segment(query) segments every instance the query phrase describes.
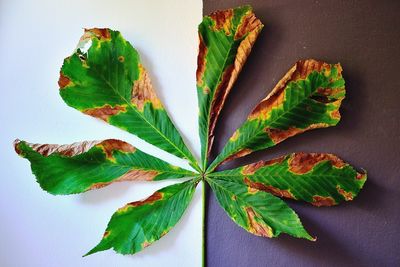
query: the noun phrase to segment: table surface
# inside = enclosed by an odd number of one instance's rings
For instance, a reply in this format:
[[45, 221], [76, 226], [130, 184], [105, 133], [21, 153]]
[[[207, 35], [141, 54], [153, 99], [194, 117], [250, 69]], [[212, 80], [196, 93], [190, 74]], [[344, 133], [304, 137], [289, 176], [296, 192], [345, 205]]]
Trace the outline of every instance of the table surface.
[[341, 109], [342, 121], [336, 127], [311, 131], [290, 139], [275, 147], [227, 164], [223, 168], [232, 167], [297, 151], [334, 153], [355, 166], [367, 169], [369, 176], [364, 188], [354, 201], [330, 208], [318, 208], [302, 203], [288, 202], [298, 213], [307, 229], [319, 238], [317, 242], [301, 240], [284, 235], [274, 240], [253, 236], [237, 226], [218, 205], [214, 196], [210, 194], [208, 206], [207, 253], [208, 266], [361, 266], [400, 266], [400, 233], [398, 225], [400, 218], [400, 163], [400, 123], [399, 116], [400, 82], [398, 78], [400, 27], [400, 1], [268, 1], [204, 0], [204, 15], [213, 11], [250, 3], [265, 26], [229, 97], [217, 125], [213, 152], [214, 157], [237, 127], [241, 124], [258, 101], [267, 95], [275, 84], [298, 59], [314, 58], [332, 63], [341, 62], [346, 82], [347, 95]]

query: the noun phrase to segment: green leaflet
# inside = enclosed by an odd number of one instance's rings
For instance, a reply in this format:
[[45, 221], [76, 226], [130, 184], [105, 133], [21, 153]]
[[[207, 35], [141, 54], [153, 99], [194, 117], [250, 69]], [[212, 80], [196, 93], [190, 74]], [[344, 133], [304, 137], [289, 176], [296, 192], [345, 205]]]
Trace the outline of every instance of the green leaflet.
[[171, 165], [164, 161], [147, 154], [137, 149], [129, 144], [119, 140], [109, 139], [110, 140], [75, 143], [70, 145], [51, 145], [31, 144], [24, 141], [16, 140], [15, 145], [16, 152], [21, 156], [28, 159], [31, 163], [32, 172], [34, 173], [40, 186], [46, 191], [55, 195], [63, 195], [68, 194], [81, 193], [89, 190], [103, 187], [113, 182], [122, 181], [147, 180], [147, 181], [194, 176], [194, 173]]
[[94, 253], [112, 248], [117, 252], [124, 254], [133, 254], [148, 246], [166, 234], [179, 221], [190, 202], [193, 196], [197, 182], [193, 180], [169, 186], [161, 189], [157, 191], [152, 195], [144, 200], [130, 203], [121, 208], [114, 213], [109, 223], [100, 243], [85, 255], [89, 255]]
[[315, 239], [309, 235], [302, 225], [296, 213], [280, 199], [266, 192], [249, 187], [245, 184], [236, 182], [224, 177], [215, 177], [207, 180], [214, 192], [219, 203], [231, 218], [240, 226], [249, 232], [259, 236], [270, 237], [275, 237], [282, 233], [286, 233], [295, 237], [308, 239], [314, 241]]
[[162, 149], [179, 157], [188, 159], [193, 167], [197, 168], [196, 161], [184, 143], [181, 136], [173, 124], [154, 91], [147, 73], [140, 61], [138, 52], [123, 38], [119, 32], [108, 29], [95, 29], [86, 29], [79, 43], [76, 51], [69, 57], [65, 59], [61, 69], [59, 83], [61, 96], [68, 105], [84, 113], [100, 119], [129, 132]]
[[304, 61], [298, 61], [289, 71], [276, 86], [268, 96], [259, 103], [244, 123], [233, 135], [213, 163], [209, 166], [208, 171], [212, 171], [216, 167], [223, 162], [229, 160], [246, 155], [252, 152], [270, 147], [290, 137], [311, 129], [328, 127], [336, 125], [340, 119], [339, 107], [345, 95], [344, 80], [341, 75], [342, 69], [340, 64], [330, 64], [313, 60], [306, 60]]
[[268, 161], [262, 161], [234, 169], [213, 173], [209, 175], [210, 179], [226, 179], [238, 183], [244, 184], [252, 188], [268, 192], [277, 196], [299, 200], [307, 201], [316, 206], [328, 206], [335, 205], [343, 201], [350, 201], [357, 195], [365, 182], [367, 177], [366, 174], [357, 172], [354, 168], [332, 154], [302, 153], [295, 153]]
[[257, 37], [263, 26], [261, 22], [256, 18], [250, 6], [244, 6], [237, 8], [214, 12], [208, 16], [205, 16], [198, 28], [199, 36], [199, 44], [198, 65], [196, 74], [199, 109], [199, 131], [201, 143], [201, 150], [203, 169], [206, 168], [208, 154], [211, 148], [214, 136], [213, 135], [214, 128], [219, 114], [224, 104], [225, 100], [245, 62]]

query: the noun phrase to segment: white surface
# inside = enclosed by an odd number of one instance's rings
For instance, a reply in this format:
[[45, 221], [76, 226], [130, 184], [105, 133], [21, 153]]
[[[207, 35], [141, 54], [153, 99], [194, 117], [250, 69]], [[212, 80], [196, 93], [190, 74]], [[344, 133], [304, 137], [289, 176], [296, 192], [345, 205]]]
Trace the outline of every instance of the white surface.
[[0, 266], [201, 266], [201, 195], [199, 186], [193, 201], [183, 218], [171, 232], [148, 248], [134, 256], [122, 256], [111, 250], [83, 258], [81, 256], [98, 243], [112, 213], [126, 203], [146, 197], [155, 190], [173, 182], [169, 181], [148, 183], [120, 183], [80, 195], [55, 197], [42, 191], [31, 173], [28, 161], [17, 156], [13, 150], [12, 143], [15, 138], [40, 143], [68, 143], [85, 140], [116, 138], [124, 140], [145, 151], [181, 166], [188, 166], [172, 156], [140, 141], [132, 135], [82, 114], [64, 104], [58, 93], [57, 79], [63, 59], [73, 51], [85, 27], [108, 27], [119, 30], [139, 51], [159, 95], [175, 123], [198, 156], [200, 148], [197, 131], [197, 103], [195, 85], [195, 76], [197, 49], [197, 24], [201, 21], [202, 5], [201, 0], [99, 1], [65, 0], [30, 1], [0, 0], [0, 122], [0, 149], [1, 153], [0, 168], [2, 182], [0, 189]]

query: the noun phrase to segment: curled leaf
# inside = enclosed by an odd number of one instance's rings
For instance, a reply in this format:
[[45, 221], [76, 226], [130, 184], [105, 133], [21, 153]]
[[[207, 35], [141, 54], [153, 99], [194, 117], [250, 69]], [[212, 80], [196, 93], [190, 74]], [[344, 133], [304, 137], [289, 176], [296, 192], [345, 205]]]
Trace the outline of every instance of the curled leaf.
[[148, 181], [194, 176], [194, 173], [171, 165], [164, 161], [147, 154], [127, 143], [119, 140], [111, 139], [100, 141], [89, 141], [64, 145], [33, 144], [22, 141], [16, 140], [14, 144], [16, 152], [21, 156], [29, 160], [31, 164], [31, 168], [36, 177], [38, 182], [43, 189], [52, 194], [57, 195], [80, 193], [93, 189], [104, 187], [114, 182], [125, 181], [145, 180]]
[[250, 5], [236, 8], [218, 11], [204, 17], [198, 29], [199, 33], [199, 44], [198, 65], [196, 74], [197, 80], [197, 87], [199, 106], [200, 111], [199, 118], [199, 130], [202, 148], [201, 152], [203, 165], [205, 166], [207, 157], [212, 145], [214, 136], [213, 133], [217, 119], [227, 97], [242, 68], [263, 25], [255, 16]]
[[345, 82], [342, 76], [342, 68], [340, 64], [330, 64], [323, 62], [310, 59], [308, 60], [298, 61], [278, 83], [269, 95], [258, 104], [241, 127], [236, 130], [225, 146], [222, 151], [208, 169], [212, 170], [220, 164], [225, 161], [244, 156], [252, 152], [274, 146], [288, 138], [312, 129], [329, 127], [337, 124], [340, 119], [340, 115], [339, 110], [341, 103], [345, 96]]

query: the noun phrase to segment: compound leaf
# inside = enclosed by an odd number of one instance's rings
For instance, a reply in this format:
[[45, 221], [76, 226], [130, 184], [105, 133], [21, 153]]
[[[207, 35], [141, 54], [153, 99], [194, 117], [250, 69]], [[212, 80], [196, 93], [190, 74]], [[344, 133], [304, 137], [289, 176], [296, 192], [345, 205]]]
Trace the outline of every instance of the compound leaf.
[[178, 178], [194, 176], [194, 173], [171, 165], [164, 161], [147, 154], [137, 149], [131, 145], [119, 140], [110, 139], [102, 141], [89, 141], [67, 145], [31, 144], [24, 141], [15, 140], [15, 149], [18, 154], [30, 161], [32, 171], [35, 175], [40, 186], [46, 191], [55, 195], [60, 195], [80, 193], [93, 189], [101, 188], [117, 181], [152, 180], [161, 180], [171, 178]]
[[222, 162], [246, 155], [252, 152], [274, 146], [275, 145], [290, 137], [311, 129], [328, 127], [336, 125], [340, 119], [339, 107], [345, 95], [344, 80], [341, 73], [342, 69], [340, 64], [330, 64], [310, 59], [303, 61], [298, 61], [278, 83], [269, 95], [258, 104], [241, 127], [234, 133], [225, 146], [220, 154], [209, 167], [210, 172]]
[[210, 179], [227, 179], [234, 182], [244, 184], [251, 188], [263, 191], [282, 197], [306, 201], [316, 206], [328, 206], [335, 205], [343, 201], [350, 201], [357, 195], [365, 182], [367, 177], [365, 173], [358, 172], [351, 166], [332, 154], [304, 153], [294, 153], [289, 155], [280, 157], [269, 161], [262, 161], [234, 169], [214, 173], [210, 174]]
[[199, 109], [199, 132], [202, 146], [201, 151], [203, 166], [205, 168], [207, 157], [212, 145], [214, 128], [219, 114], [223, 106], [227, 96], [238, 76], [250, 52], [255, 41], [263, 26], [261, 22], [255, 16], [250, 5], [236, 8], [218, 11], [204, 17], [202, 23], [198, 26], [199, 38], [199, 44], [198, 65], [196, 74]]
[[219, 203], [231, 218], [235, 222], [240, 226], [249, 232], [256, 235], [272, 238], [277, 236], [281, 233], [286, 233], [294, 237], [303, 238], [314, 241], [315, 239], [308, 234], [297, 215], [285, 202], [269, 193], [250, 187], [243, 183], [237, 182], [226, 177], [221, 177], [208, 178], [207, 180], [214, 192]]
[[59, 83], [61, 96], [68, 105], [84, 113], [102, 120], [129, 132], [162, 149], [179, 157], [187, 159], [196, 167], [196, 161], [186, 146], [181, 136], [175, 127], [154, 91], [148, 74], [142, 65], [137, 51], [121, 36], [120, 32], [107, 29], [86, 29], [84, 34], [81, 38], [76, 51], [69, 57], [65, 59], [60, 74]]
[[84, 256], [112, 248], [117, 252], [123, 254], [133, 254], [140, 251], [165, 235], [179, 220], [188, 206], [193, 196], [197, 182], [192, 180], [186, 182], [169, 186], [159, 190], [149, 197], [141, 201], [137, 201], [130, 203], [119, 209], [114, 213], [99, 244]]

